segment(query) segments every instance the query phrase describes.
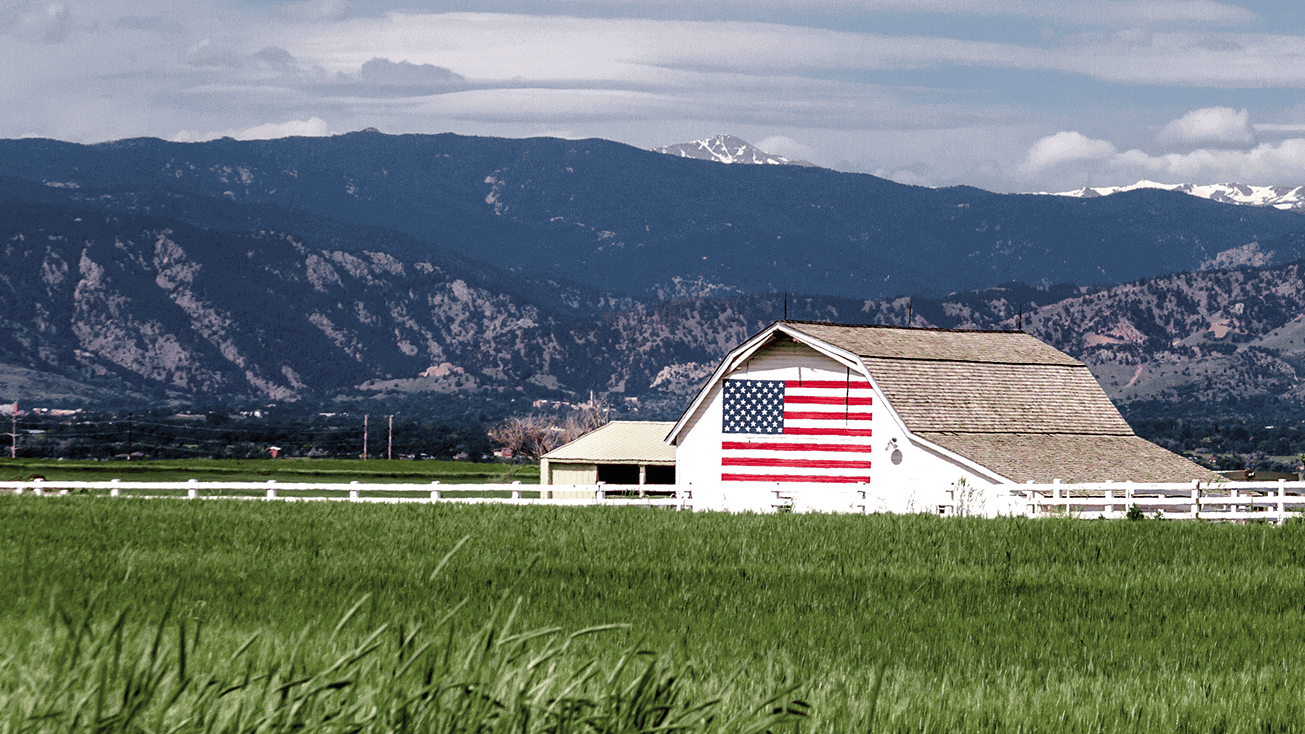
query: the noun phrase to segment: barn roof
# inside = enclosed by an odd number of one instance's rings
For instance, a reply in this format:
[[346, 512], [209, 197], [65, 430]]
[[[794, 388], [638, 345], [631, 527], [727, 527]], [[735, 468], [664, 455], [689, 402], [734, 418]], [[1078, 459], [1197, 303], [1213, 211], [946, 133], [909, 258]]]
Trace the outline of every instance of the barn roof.
[[1016, 483], [1031, 481], [1046, 482], [1057, 479], [1070, 483], [1111, 481], [1172, 482], [1210, 479], [1214, 475], [1211, 471], [1135, 435], [1002, 433], [965, 433], [919, 432], [920, 437], [988, 468]]
[[605, 463], [675, 464], [675, 448], [662, 441], [674, 423], [670, 422], [638, 421], [612, 421], [542, 456], [551, 462]]
[[[854, 355], [884, 395], [889, 408], [911, 435], [984, 467], [1013, 482], [1062, 480], [1076, 482], [1097, 480], [1176, 481], [1210, 478], [1210, 470], [1137, 437], [1083, 363], [1024, 332], [929, 329], [778, 321], [731, 353], [712, 379], [719, 380], [750, 351], [774, 339], [789, 337], [826, 353], [841, 353], [845, 361]], [[694, 409], [692, 405], [675, 429], [681, 430]], [[706, 385], [694, 405], [705, 396]]]
[[1083, 366], [1081, 362], [1021, 331], [950, 330], [885, 326], [843, 325], [811, 322], [785, 321], [780, 323], [862, 357], [923, 361], [946, 361], [966, 363]]
[[804, 334], [858, 356], [907, 429], [916, 436], [970, 460], [1015, 482], [1061, 480], [1073, 482], [1128, 479], [1135, 481], [1177, 481], [1208, 478], [1211, 471], [1136, 436], [1083, 363], [1024, 332], [923, 329], [883, 326], [852, 326], [802, 322], [782, 322], [797, 339]]

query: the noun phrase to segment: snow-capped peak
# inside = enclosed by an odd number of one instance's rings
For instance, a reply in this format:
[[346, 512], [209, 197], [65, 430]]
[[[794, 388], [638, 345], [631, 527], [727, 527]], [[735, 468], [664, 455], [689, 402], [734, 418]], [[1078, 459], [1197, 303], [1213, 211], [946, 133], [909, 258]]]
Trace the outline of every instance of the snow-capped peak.
[[729, 135], [718, 135], [710, 138], [652, 149], [657, 152], [683, 157], [729, 163], [815, 166], [810, 162], [792, 159], [764, 152], [742, 139]]
[[1237, 183], [1227, 183], [1202, 185], [1186, 183], [1180, 184], [1168, 184], [1144, 180], [1131, 185], [1107, 187], [1085, 187], [1074, 191], [1058, 192], [1050, 195], [1092, 198], [1141, 189], [1158, 189], [1179, 192], [1224, 203], [1259, 206], [1270, 206], [1284, 210], [1305, 211], [1305, 186], [1255, 186]]

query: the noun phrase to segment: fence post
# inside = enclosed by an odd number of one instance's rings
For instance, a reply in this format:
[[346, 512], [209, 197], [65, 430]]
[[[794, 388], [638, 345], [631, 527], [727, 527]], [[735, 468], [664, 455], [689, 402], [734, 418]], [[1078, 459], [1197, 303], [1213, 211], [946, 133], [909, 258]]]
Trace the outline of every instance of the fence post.
[[[269, 487], [266, 491], [266, 499], [277, 499], [277, 490], [273, 487]], [[266, 483], [269, 485], [273, 485], [277, 484], [275, 480], [270, 480]]]
[[1066, 497], [1063, 496], [1062, 483], [1062, 479], [1053, 479], [1053, 507], [1059, 508], [1062, 504], [1062, 499], [1064, 499], [1063, 508], [1066, 514], [1069, 514], [1069, 504]]
[[1278, 519], [1279, 523], [1285, 522], [1286, 517], [1285, 510], [1285, 498], [1286, 494], [1285, 479], [1278, 479], [1277, 509]]
[[1200, 515], [1200, 507], [1201, 493], [1199, 480], [1193, 480], [1191, 492], [1191, 515], [1192, 519], [1199, 519]]
[[605, 488], [605, 483], [601, 481], [597, 483], [595, 496], [596, 500], [600, 501], [604, 501], [606, 498]]
[[[109, 493], [110, 497], [118, 497], [120, 494], [119, 488], [115, 487], [112, 487]], [[116, 484], [120, 483], [120, 480], [115, 478], [115, 479], [110, 480], [111, 484]]]
[[1111, 518], [1114, 516], [1115, 510], [1113, 502], [1114, 498], [1114, 492], [1113, 487], [1107, 486], [1105, 493], [1106, 504], [1104, 508], [1104, 516], [1107, 518]]

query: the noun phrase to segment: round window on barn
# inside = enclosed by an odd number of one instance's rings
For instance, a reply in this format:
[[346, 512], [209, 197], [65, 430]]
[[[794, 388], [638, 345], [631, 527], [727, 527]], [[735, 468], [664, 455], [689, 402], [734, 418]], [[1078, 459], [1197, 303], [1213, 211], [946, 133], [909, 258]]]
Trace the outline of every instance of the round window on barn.
[[894, 449], [891, 454], [890, 458], [891, 462], [895, 465], [900, 465], [903, 460], [903, 454], [900, 449]]

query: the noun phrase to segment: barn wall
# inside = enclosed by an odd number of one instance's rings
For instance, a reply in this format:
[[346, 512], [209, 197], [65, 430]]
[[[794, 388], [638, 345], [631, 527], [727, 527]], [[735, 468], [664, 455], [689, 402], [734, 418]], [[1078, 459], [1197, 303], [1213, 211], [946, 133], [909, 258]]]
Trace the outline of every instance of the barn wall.
[[549, 467], [549, 484], [576, 485], [595, 485], [598, 480], [598, 467], [594, 464], [563, 463], [552, 461]]
[[[876, 491], [868, 511], [899, 512], [934, 512], [937, 506], [948, 501], [948, 490], [953, 489], [959, 480], [964, 479], [967, 486], [982, 492], [984, 488], [997, 486], [993, 477], [978, 473], [927, 446], [906, 438], [904, 432], [893, 425], [878, 436], [875, 444], [876, 454], [873, 485]], [[900, 463], [893, 463], [894, 446], [900, 453]], [[889, 426], [891, 421], [884, 421], [883, 426]]]
[[[881, 392], [874, 390], [875, 407], [873, 420], [867, 422], [874, 432], [870, 455], [872, 465], [870, 485], [863, 486], [868, 511], [932, 512], [947, 499], [949, 490], [963, 477], [969, 486], [981, 489], [995, 485], [995, 478], [971, 470], [923, 444], [909, 440], [903, 428], [889, 412]], [[718, 382], [688, 423], [677, 450], [677, 480], [679, 484], [709, 485], [695, 494], [723, 491], [725, 487], [744, 490], [744, 483], [721, 484], [722, 402], [722, 389]], [[843, 380], [847, 375], [847, 367], [811, 348], [788, 339], [780, 339], [766, 346], [725, 378], [768, 380]], [[768, 484], [756, 491], [771, 493], [776, 485]], [[900, 451], [900, 463], [893, 463], [893, 450]], [[758, 510], [770, 502], [758, 499]], [[838, 492], [847, 489], [850, 485], [838, 485]]]
[[[677, 449], [677, 484], [715, 484], [721, 481], [722, 404], [723, 400], [721, 384], [717, 382], [687, 425]], [[774, 340], [724, 378], [732, 379], [777, 380], [844, 380], [848, 374], [846, 366], [788, 338]], [[886, 419], [877, 411], [869, 427], [876, 432]], [[876, 405], [880, 404], [882, 397], [876, 390], [874, 396]], [[872, 455], [872, 463], [879, 457]]]

